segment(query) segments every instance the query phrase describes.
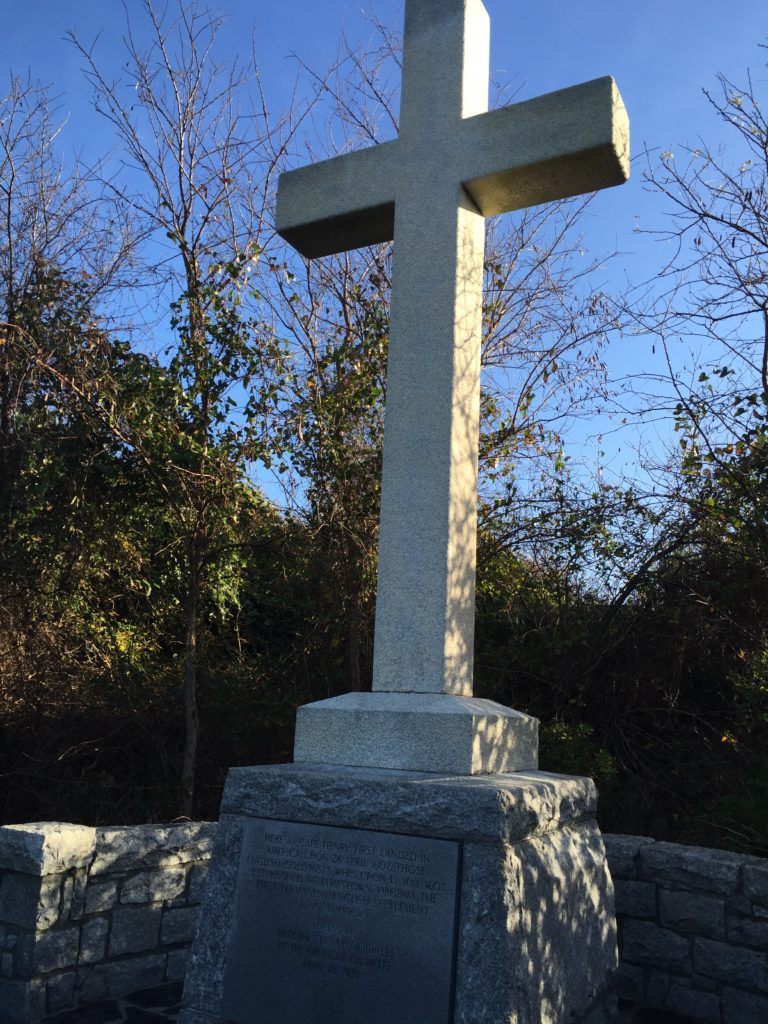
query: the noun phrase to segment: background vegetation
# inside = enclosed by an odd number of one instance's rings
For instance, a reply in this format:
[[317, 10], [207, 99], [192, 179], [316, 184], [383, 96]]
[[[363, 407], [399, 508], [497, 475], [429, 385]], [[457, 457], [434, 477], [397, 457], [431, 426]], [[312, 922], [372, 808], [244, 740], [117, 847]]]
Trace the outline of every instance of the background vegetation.
[[[137, 85], [129, 107], [81, 46], [96, 104], [111, 124], [121, 159], [86, 169], [62, 165], [55, 113], [44, 88], [13, 78], [0, 101], [0, 821], [59, 819], [95, 823], [214, 817], [228, 766], [290, 759], [295, 708], [303, 702], [370, 685], [380, 459], [388, 324], [389, 252], [387, 246], [308, 264], [289, 255], [269, 230], [275, 175], [289, 161], [323, 154], [312, 121], [335, 117], [340, 148], [369, 144], [394, 124], [397, 41], [382, 27], [378, 52], [350, 53], [289, 112], [272, 119], [255, 79], [214, 61], [217, 18], [189, 4], [162, 18], [145, 3], [151, 42], [141, 49], [127, 32], [126, 75]], [[728, 149], [648, 158], [646, 178], [669, 220], [674, 256], [653, 282], [609, 297], [579, 254], [584, 199], [535, 209], [490, 226], [486, 272], [476, 692], [541, 718], [543, 768], [594, 775], [600, 785], [602, 827], [768, 854], [768, 439], [768, 125], [750, 79], [743, 89], [721, 79], [709, 100], [729, 130]], [[564, 440], [571, 424], [601, 407], [628, 425], [656, 419], [670, 437], [624, 481], [571, 463]], [[666, 373], [610, 382], [602, 356], [609, 338], [650, 334], [666, 356]], [[279, 501], [258, 487], [270, 469], [281, 483]]]

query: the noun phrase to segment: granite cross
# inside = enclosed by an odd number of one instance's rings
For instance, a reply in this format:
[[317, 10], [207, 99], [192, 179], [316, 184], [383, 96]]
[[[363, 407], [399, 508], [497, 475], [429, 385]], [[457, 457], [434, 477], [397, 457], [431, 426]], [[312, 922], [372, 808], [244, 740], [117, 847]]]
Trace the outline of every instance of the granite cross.
[[406, 0], [399, 138], [283, 174], [278, 185], [277, 231], [306, 257], [313, 258], [394, 239], [374, 660], [374, 692], [472, 696], [480, 355], [485, 217], [622, 183], [628, 176], [628, 119], [615, 83], [608, 77], [488, 112], [490, 23], [482, 0]]

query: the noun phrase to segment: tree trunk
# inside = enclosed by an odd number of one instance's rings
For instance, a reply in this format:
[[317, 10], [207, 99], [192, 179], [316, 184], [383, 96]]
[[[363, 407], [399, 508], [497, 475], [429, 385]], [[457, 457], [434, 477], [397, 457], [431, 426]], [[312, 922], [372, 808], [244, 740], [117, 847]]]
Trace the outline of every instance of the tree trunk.
[[181, 791], [180, 814], [187, 817], [192, 816], [199, 733], [199, 721], [197, 703], [198, 650], [198, 636], [201, 564], [201, 545], [199, 536], [195, 534], [189, 544], [189, 588], [186, 605], [185, 649], [184, 676], [185, 744], [181, 780]]
[[347, 688], [352, 691], [359, 691], [361, 687], [361, 634], [362, 628], [361, 585], [360, 576], [361, 568], [358, 564], [358, 553], [348, 537], [343, 537], [342, 542], [344, 564], [342, 568], [345, 578], [346, 602], [346, 652]]
[[[4, 328], [4, 337], [0, 338], [3, 343], [0, 347], [0, 510], [7, 509], [11, 483], [12, 425], [13, 427], [12, 410], [11, 346], [12, 326]], [[6, 312], [8, 323], [12, 325], [13, 310], [10, 306]]]
[[361, 686], [361, 649], [360, 640], [362, 619], [360, 603], [360, 589], [355, 580], [347, 607], [347, 641], [346, 645], [347, 665], [347, 686], [352, 691], [359, 691]]

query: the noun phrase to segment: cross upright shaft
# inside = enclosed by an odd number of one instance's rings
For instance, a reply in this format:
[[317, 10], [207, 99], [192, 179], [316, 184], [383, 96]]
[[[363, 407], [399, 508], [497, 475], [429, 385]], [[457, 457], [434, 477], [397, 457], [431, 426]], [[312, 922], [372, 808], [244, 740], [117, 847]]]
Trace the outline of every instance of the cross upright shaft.
[[480, 0], [473, 0], [468, 18], [457, 4], [409, 4], [406, 10], [400, 137], [409, 149], [396, 191], [392, 291], [374, 656], [374, 690], [472, 694], [480, 348], [484, 235], [484, 220], [462, 188], [452, 165], [455, 133], [464, 117], [487, 110], [490, 25]]
[[488, 113], [489, 18], [481, 0], [406, 0], [400, 134], [397, 140], [282, 175], [278, 198], [277, 230], [309, 258], [394, 238], [393, 268], [374, 662], [375, 691], [472, 695], [480, 351], [485, 216], [620, 183], [628, 176], [628, 134], [626, 114], [612, 79], [606, 78]]

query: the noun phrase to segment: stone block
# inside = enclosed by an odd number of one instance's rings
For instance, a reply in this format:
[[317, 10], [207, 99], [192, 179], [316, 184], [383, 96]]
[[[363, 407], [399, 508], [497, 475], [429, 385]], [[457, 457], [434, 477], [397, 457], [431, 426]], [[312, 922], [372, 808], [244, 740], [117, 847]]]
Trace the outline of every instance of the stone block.
[[59, 912], [59, 916], [62, 921], [66, 921], [69, 917], [71, 912], [74, 889], [74, 879], [72, 875], [66, 875], [63, 879], [61, 888]]
[[14, 973], [14, 956], [12, 952], [3, 952], [0, 956], [0, 976], [7, 978], [13, 977]]
[[92, 877], [108, 873], [146, 868], [171, 867], [206, 859], [210, 854], [216, 829], [216, 822], [196, 822], [165, 826], [150, 825], [118, 828], [103, 828], [97, 830], [96, 852], [90, 873]]
[[161, 940], [163, 944], [189, 943], [193, 940], [200, 913], [199, 906], [166, 909], [163, 914], [161, 930]]
[[64, 876], [60, 875], [46, 875], [40, 881], [40, 890], [36, 926], [38, 930], [43, 930], [51, 927], [62, 920], [61, 909], [61, 893]]
[[111, 932], [109, 943], [109, 956], [115, 956], [130, 953], [136, 953], [155, 948], [158, 944], [162, 908], [154, 906], [135, 908], [121, 908], [113, 911]]
[[35, 970], [35, 947], [36, 933], [32, 932], [26, 932], [19, 936], [14, 952], [14, 976], [24, 978], [30, 978], [34, 976]]
[[725, 906], [722, 898], [691, 893], [671, 891], [662, 888], [659, 892], [660, 922], [663, 926], [686, 933], [721, 939], [725, 939]]
[[656, 886], [653, 882], [638, 881], [619, 878], [614, 879], [616, 914], [625, 915], [638, 918], [654, 919], [657, 913]]
[[764, 953], [703, 938], [696, 938], [694, 946], [694, 959], [696, 972], [732, 985], [754, 989], [768, 994], [768, 961]]
[[616, 965], [612, 888], [600, 836], [593, 821], [584, 821], [583, 807], [591, 801], [592, 786], [583, 780], [559, 778], [536, 772], [510, 776], [453, 777], [391, 770], [350, 769], [292, 764], [231, 771], [201, 916], [186, 977], [183, 1022], [221, 1020], [221, 1001], [244, 823], [254, 817], [463, 841], [454, 1024], [511, 1020], [514, 1012], [517, 1024], [537, 1024], [578, 1018], [589, 1009]]
[[720, 996], [715, 992], [701, 991], [683, 984], [673, 979], [667, 991], [663, 1008], [691, 1019], [709, 1024], [720, 1024]]
[[616, 975], [616, 989], [620, 998], [638, 1002], [643, 1002], [645, 989], [645, 968], [636, 965], [620, 962]]
[[66, 928], [52, 929], [38, 934], [35, 941], [33, 961], [35, 974], [39, 975], [68, 968], [74, 968], [77, 963], [80, 935], [80, 928], [75, 925]]
[[629, 919], [624, 922], [622, 933], [622, 941], [621, 958], [623, 962], [653, 966], [659, 966], [682, 973], [690, 973], [692, 968], [690, 940], [649, 921]]
[[645, 991], [643, 1001], [644, 1005], [656, 1008], [663, 1006], [666, 999], [667, 994], [672, 983], [672, 976], [664, 970], [649, 969], [647, 974]]
[[45, 986], [39, 979], [23, 981], [6, 979], [0, 979], [0, 1007], [2, 1011], [2, 1024], [30, 1024], [43, 1016], [45, 1012]]
[[63, 873], [73, 868], [86, 867], [92, 859], [97, 830], [88, 827], [56, 822], [45, 822], [4, 826], [0, 828], [0, 868], [39, 876]]
[[166, 970], [166, 979], [170, 981], [180, 981], [184, 979], [190, 952], [189, 946], [185, 948], [169, 950], [168, 954]]
[[750, 918], [738, 915], [727, 915], [727, 937], [729, 942], [742, 945], [768, 950], [768, 921], [762, 920], [754, 920]]
[[[201, 913], [205, 915], [205, 927], [199, 930], [190, 954], [184, 985], [184, 1008], [180, 1021], [189, 1024], [199, 1021], [210, 1024], [215, 1018], [208, 1013], [221, 1005], [226, 948], [235, 914], [234, 900], [242, 839], [242, 818], [229, 815], [221, 815], [206, 887], [205, 901]], [[274, 802], [278, 806], [280, 794], [276, 792]], [[230, 769], [228, 776], [229, 780], [237, 769]], [[240, 792], [231, 794], [234, 802]], [[273, 779], [273, 788], [277, 789], [277, 782]]]
[[621, 1024], [618, 1005], [618, 999], [613, 985], [609, 985], [595, 1001], [586, 1014], [578, 1018], [578, 1024]]
[[456, 776], [380, 769], [346, 768], [336, 766], [291, 764], [233, 768], [228, 774], [222, 804], [223, 813], [364, 829], [376, 820], [378, 830], [470, 841], [513, 842], [535, 833], [555, 830], [595, 815], [597, 795], [594, 784], [590, 779], [560, 776], [540, 771], [501, 776]]
[[741, 855], [718, 850], [684, 846], [663, 842], [659, 842], [643, 848], [640, 853], [641, 875], [645, 879], [673, 883], [673, 887], [694, 891], [703, 891], [729, 895], [736, 892], [744, 859]]
[[751, 858], [745, 865], [743, 882], [745, 895], [753, 902], [768, 908], [768, 860]]
[[215, 1024], [214, 1019], [208, 1013], [200, 1012], [191, 1008], [183, 1009], [179, 1018], [180, 1024]]
[[604, 833], [603, 837], [609, 869], [614, 879], [633, 879], [638, 877], [638, 869], [639, 863], [638, 856], [641, 849], [653, 844], [655, 840], [647, 837]]
[[81, 997], [82, 1002], [94, 1001], [110, 996], [116, 997], [159, 985], [164, 981], [166, 960], [164, 954], [147, 954], [139, 956], [129, 957], [113, 962], [99, 964], [89, 968], [81, 968], [78, 972], [78, 983], [82, 986]]
[[722, 994], [722, 1024], [765, 1024], [768, 1019], [768, 998], [752, 993], [726, 987]]
[[691, 978], [690, 985], [691, 988], [712, 992], [719, 990], [720, 984], [718, 980], [694, 973]]
[[61, 887], [63, 876], [55, 875], [40, 877], [8, 871], [3, 873], [0, 883], [0, 922], [28, 929], [44, 930], [51, 927], [59, 921], [60, 912]]
[[654, 1008], [668, 1010], [694, 1020], [719, 1021], [719, 998], [717, 983], [695, 977], [687, 978], [669, 973], [662, 969], [649, 969], [647, 974], [645, 994], [634, 998], [642, 1005]]
[[0, 876], [0, 921], [17, 927], [34, 929], [37, 925], [41, 890], [41, 878], [33, 875], [7, 871]]
[[745, 916], [750, 916], [759, 917], [759, 908], [742, 893], [737, 893], [725, 898], [726, 914], [731, 914]]
[[80, 921], [83, 915], [85, 906], [85, 899], [88, 879], [85, 869], [76, 871], [73, 881], [72, 899], [69, 912], [69, 919], [73, 921]]
[[76, 975], [74, 971], [67, 971], [46, 980], [46, 999], [48, 1013], [54, 1013], [68, 1007], [73, 1003]]
[[381, 768], [468, 775], [536, 770], [538, 763], [538, 720], [486, 700], [444, 694], [375, 692], [347, 694], [300, 707], [297, 714], [294, 762]]
[[85, 895], [85, 913], [90, 914], [108, 911], [115, 907], [118, 902], [118, 881], [114, 879], [107, 879], [98, 881], [89, 881]]
[[97, 917], [83, 923], [81, 930], [81, 938], [79, 964], [91, 964], [104, 959], [106, 952], [106, 941], [109, 924], [108, 919], [104, 917]]
[[151, 871], [144, 871], [129, 877], [123, 881], [120, 891], [120, 901], [124, 904], [138, 904], [160, 902], [174, 899], [184, 893], [186, 885], [186, 874], [183, 867], [158, 868]]
[[188, 890], [187, 896], [190, 903], [200, 903], [203, 897], [205, 885], [208, 873], [208, 864], [194, 865], [189, 872]]

